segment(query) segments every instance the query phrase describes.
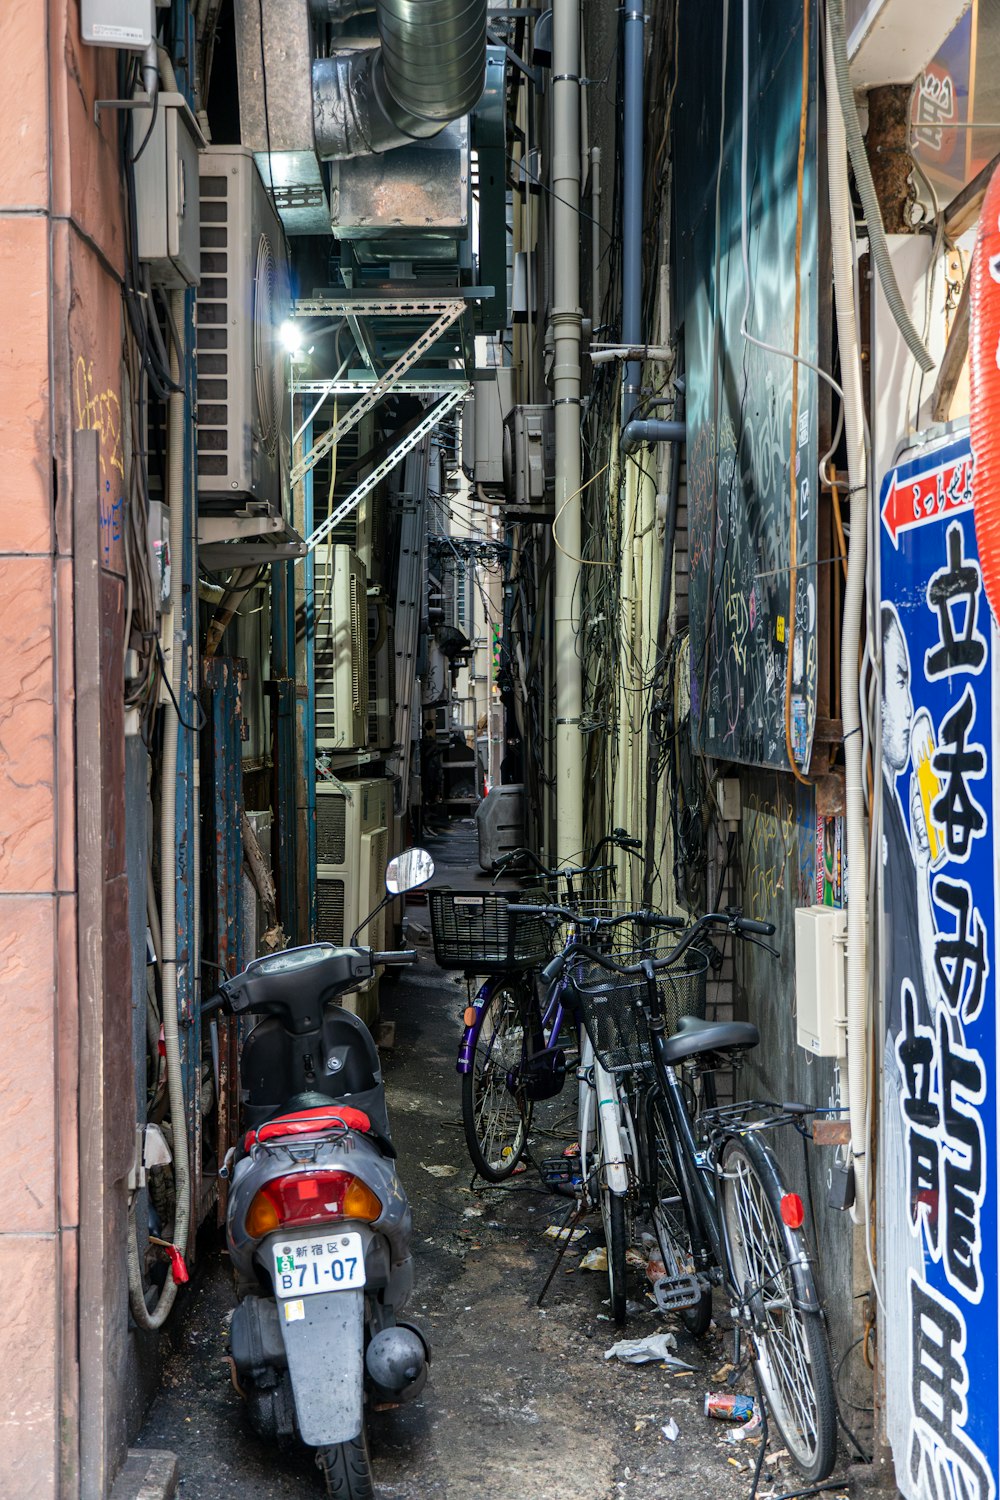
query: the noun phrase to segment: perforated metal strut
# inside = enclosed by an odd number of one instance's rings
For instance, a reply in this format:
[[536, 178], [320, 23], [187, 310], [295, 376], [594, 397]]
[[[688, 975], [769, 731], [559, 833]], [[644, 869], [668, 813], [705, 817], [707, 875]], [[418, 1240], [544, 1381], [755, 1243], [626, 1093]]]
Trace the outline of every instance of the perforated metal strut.
[[[447, 304], [432, 324], [414, 342], [384, 374], [375, 380], [365, 394], [358, 399], [335, 425], [326, 431], [292, 469], [290, 478], [293, 485], [301, 481], [330, 450], [370, 411], [391, 391], [397, 380], [419, 360], [463, 313], [466, 305], [464, 301], [455, 300]], [[460, 395], [464, 397], [467, 387], [463, 387]], [[392, 304], [386, 304], [386, 313]]]
[[446, 395], [443, 399], [430, 409], [421, 421], [387, 456], [335, 509], [307, 538], [307, 548], [311, 551], [350, 514], [360, 501], [386, 477], [410, 451], [418, 446], [453, 408], [465, 400], [470, 386], [464, 384]]

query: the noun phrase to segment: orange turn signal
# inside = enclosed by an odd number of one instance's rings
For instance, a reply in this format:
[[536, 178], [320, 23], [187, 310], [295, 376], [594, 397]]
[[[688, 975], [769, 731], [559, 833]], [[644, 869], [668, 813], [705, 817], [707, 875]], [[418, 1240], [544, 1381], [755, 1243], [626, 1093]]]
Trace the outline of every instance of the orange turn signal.
[[382, 1212], [382, 1204], [374, 1192], [358, 1178], [354, 1178], [346, 1191], [343, 1202], [343, 1218], [355, 1219], [367, 1222], [372, 1222], [378, 1219]]

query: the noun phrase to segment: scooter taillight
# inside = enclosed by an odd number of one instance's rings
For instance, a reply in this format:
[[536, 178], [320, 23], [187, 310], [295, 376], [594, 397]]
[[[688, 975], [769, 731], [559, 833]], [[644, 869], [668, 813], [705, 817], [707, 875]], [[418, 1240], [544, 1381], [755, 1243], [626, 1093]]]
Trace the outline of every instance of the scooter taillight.
[[295, 1172], [272, 1179], [259, 1190], [252, 1201], [246, 1219], [246, 1229], [251, 1238], [259, 1238], [279, 1228], [349, 1219], [373, 1222], [382, 1214], [382, 1205], [375, 1193], [364, 1183], [347, 1171], [321, 1171]]

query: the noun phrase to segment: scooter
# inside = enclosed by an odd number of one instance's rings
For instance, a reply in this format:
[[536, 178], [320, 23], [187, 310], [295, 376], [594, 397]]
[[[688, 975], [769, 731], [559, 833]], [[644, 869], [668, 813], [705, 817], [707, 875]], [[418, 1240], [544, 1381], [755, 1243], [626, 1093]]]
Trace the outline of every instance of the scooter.
[[[226, 1232], [239, 1298], [229, 1331], [233, 1377], [258, 1434], [275, 1441], [297, 1437], [313, 1449], [329, 1495], [340, 1500], [370, 1500], [374, 1493], [365, 1417], [371, 1406], [397, 1405], [417, 1396], [425, 1384], [431, 1351], [421, 1331], [398, 1317], [412, 1291], [411, 1210], [396, 1168], [377, 1049], [364, 1023], [335, 1002], [372, 976], [377, 966], [418, 962], [414, 951], [379, 952], [353, 944], [369, 917], [344, 948], [321, 942], [256, 959], [239, 975], [226, 980], [204, 1009], [254, 1017], [240, 1057], [243, 1140], [229, 1152], [221, 1174], [229, 1183]], [[434, 864], [424, 850], [407, 850], [388, 864], [384, 903], [430, 879]]]

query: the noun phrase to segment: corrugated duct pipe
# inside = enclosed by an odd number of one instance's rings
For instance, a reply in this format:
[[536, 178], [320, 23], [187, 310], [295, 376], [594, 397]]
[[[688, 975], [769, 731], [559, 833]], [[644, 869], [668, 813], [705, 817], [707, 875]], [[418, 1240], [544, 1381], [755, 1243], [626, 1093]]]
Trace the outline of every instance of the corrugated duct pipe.
[[314, 127], [317, 153], [323, 160], [341, 160], [391, 149], [436, 135], [444, 126], [468, 113], [478, 103], [485, 82], [487, 0], [377, 0], [375, 7], [380, 46], [314, 60], [312, 67]]

